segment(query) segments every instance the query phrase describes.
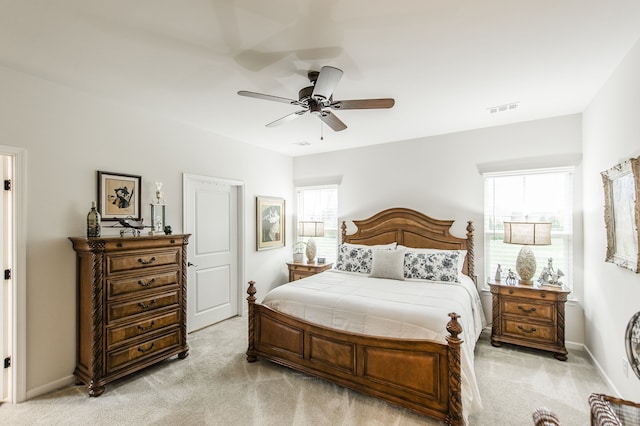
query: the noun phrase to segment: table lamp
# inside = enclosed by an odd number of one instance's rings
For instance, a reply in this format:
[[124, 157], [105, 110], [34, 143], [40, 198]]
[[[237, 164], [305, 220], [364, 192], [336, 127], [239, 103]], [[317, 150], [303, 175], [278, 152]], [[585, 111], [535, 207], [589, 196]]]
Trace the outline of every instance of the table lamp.
[[518, 255], [516, 263], [516, 271], [520, 277], [520, 284], [527, 285], [533, 285], [532, 279], [536, 270], [536, 260], [533, 251], [529, 246], [534, 245], [551, 245], [551, 222], [504, 222], [504, 242], [510, 244], [516, 244], [523, 245]]
[[316, 244], [313, 237], [324, 237], [324, 222], [318, 221], [299, 221], [299, 230], [298, 235], [302, 237], [310, 237], [306, 244], [306, 255], [309, 263], [314, 263], [315, 258], [317, 249]]

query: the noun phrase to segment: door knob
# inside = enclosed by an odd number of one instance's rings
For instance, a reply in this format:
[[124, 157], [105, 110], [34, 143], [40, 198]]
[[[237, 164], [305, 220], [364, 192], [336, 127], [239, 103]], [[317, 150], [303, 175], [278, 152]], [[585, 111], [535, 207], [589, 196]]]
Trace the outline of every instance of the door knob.
[[194, 264], [190, 262], [189, 263], [188, 261], [187, 266], [193, 266], [197, 267], [199, 265]]

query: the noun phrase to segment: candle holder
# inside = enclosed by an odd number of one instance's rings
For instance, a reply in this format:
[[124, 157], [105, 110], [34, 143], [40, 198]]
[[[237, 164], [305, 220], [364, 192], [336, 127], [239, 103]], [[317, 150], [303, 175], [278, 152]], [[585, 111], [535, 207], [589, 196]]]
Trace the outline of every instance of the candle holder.
[[149, 235], [164, 235], [165, 233], [164, 229], [166, 222], [166, 204], [161, 190], [163, 185], [162, 182], [155, 182], [156, 186], [156, 196], [154, 200], [150, 203], [151, 213], [151, 227], [152, 229], [149, 233]]

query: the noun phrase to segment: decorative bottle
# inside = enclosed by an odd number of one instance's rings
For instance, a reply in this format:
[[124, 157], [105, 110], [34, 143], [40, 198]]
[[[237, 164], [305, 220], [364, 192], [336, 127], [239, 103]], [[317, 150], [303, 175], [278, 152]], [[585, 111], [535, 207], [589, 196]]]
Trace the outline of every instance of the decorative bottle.
[[91, 203], [91, 209], [87, 215], [87, 237], [99, 237], [101, 230], [101, 224], [100, 226], [101, 217], [99, 213], [96, 209], [95, 201]]

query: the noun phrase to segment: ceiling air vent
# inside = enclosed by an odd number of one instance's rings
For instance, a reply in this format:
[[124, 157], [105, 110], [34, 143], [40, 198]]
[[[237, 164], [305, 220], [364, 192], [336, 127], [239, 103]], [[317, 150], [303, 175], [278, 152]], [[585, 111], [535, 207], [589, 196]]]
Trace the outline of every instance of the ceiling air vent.
[[518, 107], [520, 102], [512, 102], [510, 103], [494, 106], [487, 108], [488, 111], [493, 114], [494, 113], [502, 112], [515, 109]]

